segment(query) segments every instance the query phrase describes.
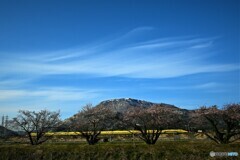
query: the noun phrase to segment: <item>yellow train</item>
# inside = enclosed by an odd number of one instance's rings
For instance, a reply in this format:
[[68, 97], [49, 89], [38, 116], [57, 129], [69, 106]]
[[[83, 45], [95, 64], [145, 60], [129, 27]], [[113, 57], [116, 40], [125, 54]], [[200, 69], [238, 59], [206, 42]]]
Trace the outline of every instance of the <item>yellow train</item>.
[[[140, 132], [141, 131], [134, 130], [116, 130], [112, 131], [101, 131], [101, 135], [122, 135], [139, 134]], [[45, 134], [48, 136], [53, 136], [51, 135], [58, 136], [72, 136], [81, 135], [81, 133], [79, 132], [49, 132]], [[179, 133], [177, 134], [187, 133], [188, 131], [181, 129], [168, 129], [166, 130], [162, 130], [163, 135], [164, 134], [166, 134]], [[151, 130], [147, 131], [151, 133], [153, 131]], [[31, 134], [34, 136], [37, 134], [35, 133]]]

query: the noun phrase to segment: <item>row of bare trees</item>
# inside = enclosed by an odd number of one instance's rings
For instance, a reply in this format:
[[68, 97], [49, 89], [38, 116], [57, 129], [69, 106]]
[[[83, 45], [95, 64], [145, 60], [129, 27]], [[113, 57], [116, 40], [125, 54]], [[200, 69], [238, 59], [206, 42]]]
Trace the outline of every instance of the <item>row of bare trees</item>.
[[190, 124], [196, 128], [202, 130], [205, 135], [215, 142], [223, 144], [234, 142], [240, 139], [240, 104], [229, 104], [220, 109], [215, 106], [207, 107], [202, 107], [199, 109], [192, 112], [188, 118], [179, 110], [173, 108], [169, 108], [156, 105], [148, 108], [140, 107], [135, 107], [128, 110], [124, 113], [115, 112], [105, 107], [94, 107], [88, 104], [77, 114], [66, 122], [60, 122], [60, 112], [52, 112], [45, 110], [39, 112], [29, 111], [20, 111], [18, 117], [13, 119], [12, 124], [19, 129], [23, 130], [29, 138], [30, 144], [35, 145], [40, 144], [48, 140], [48, 136], [45, 134], [50, 131], [54, 131], [57, 127], [67, 125], [68, 130], [74, 131], [86, 139], [89, 145], [94, 145], [100, 140], [99, 136], [102, 130], [127, 129], [130, 133], [133, 128], [141, 133], [136, 135], [148, 144], [155, 144], [159, 138], [163, 129], [177, 129], [184, 128], [185, 124]]

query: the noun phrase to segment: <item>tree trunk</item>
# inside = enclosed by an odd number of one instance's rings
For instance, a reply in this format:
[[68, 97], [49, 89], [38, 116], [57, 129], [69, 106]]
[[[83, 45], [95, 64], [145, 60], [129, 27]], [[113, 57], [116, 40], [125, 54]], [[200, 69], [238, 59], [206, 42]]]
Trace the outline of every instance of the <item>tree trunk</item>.
[[31, 132], [29, 132], [27, 133], [30, 141], [31, 145], [34, 145], [34, 142], [32, 137]]

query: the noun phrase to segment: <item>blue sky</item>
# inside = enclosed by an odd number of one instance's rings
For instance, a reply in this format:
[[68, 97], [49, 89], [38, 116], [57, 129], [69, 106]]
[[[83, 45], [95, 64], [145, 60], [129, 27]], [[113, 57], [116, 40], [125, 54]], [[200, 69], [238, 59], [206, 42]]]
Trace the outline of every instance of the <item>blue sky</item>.
[[95, 0], [53, 0], [49, 1], [15, 0], [0, 0], [0, 113], [14, 116], [19, 109], [40, 110], [40, 109], [61, 110], [62, 118], [66, 118], [76, 113], [87, 103], [97, 104], [103, 100], [128, 97], [161, 103], [173, 104], [181, 108], [194, 109], [204, 105], [220, 105], [240, 101], [240, 21], [240, 5], [238, 0], [123, 0], [119, 1]]

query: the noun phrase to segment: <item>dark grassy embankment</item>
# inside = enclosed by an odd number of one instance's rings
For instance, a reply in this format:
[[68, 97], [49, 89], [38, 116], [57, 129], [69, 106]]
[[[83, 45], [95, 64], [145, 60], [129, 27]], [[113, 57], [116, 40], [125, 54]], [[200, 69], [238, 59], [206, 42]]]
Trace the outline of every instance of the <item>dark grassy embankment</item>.
[[[158, 160], [163, 159], [172, 160], [176, 159], [189, 160], [198, 160], [209, 159], [213, 160], [218, 158], [213, 158], [209, 156], [209, 151], [222, 152], [230, 152], [234, 151], [239, 153], [240, 149], [240, 145], [239, 143], [224, 145], [220, 145], [210, 142], [188, 142], [184, 141], [180, 142], [161, 141], [154, 145], [147, 145], [143, 143], [120, 143], [122, 142], [114, 143], [100, 143], [96, 145], [92, 146], [86, 144], [78, 143], [48, 143], [37, 146], [33, 146], [21, 144], [10, 144], [8, 145], [4, 144], [0, 145], [0, 159], [3, 160], [33, 160], [31, 159], [38, 160], [42, 159], [47, 160], [69, 160], [92, 159], [97, 159], [101, 160], [112, 159], [122, 159], [126, 160], [133, 159], [144, 159], [149, 160], [154, 159]], [[221, 158], [224, 159], [240, 159], [240, 156], [232, 158]]]

